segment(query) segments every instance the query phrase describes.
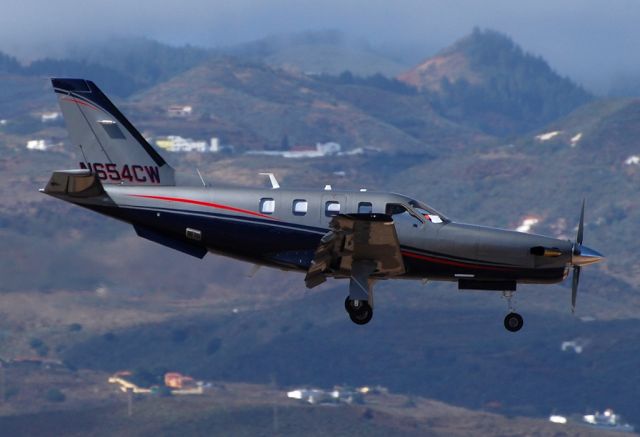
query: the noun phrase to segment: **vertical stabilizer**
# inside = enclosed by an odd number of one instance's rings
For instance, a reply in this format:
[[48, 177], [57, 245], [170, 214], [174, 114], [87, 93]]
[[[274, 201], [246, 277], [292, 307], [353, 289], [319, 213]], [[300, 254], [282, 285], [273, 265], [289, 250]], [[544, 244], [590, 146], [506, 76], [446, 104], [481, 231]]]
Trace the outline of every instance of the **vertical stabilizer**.
[[175, 185], [174, 170], [144, 138], [93, 82], [82, 79], [53, 78], [51, 83], [57, 95], [72, 143], [79, 148], [80, 167], [88, 169], [100, 179], [103, 184], [160, 185]]

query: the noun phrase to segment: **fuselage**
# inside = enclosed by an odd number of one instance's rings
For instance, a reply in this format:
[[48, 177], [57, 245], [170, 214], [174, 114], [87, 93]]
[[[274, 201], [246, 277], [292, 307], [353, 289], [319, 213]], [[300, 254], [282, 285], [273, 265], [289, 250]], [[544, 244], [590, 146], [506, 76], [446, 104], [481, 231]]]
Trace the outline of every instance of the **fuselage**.
[[[329, 223], [336, 214], [363, 213], [389, 214], [393, 217], [405, 266], [403, 278], [457, 281], [464, 280], [490, 281], [497, 280], [524, 283], [552, 283], [562, 281], [568, 274], [573, 244], [569, 241], [499, 229], [453, 222], [426, 205], [401, 194], [363, 191], [264, 189], [197, 187], [104, 185], [105, 193], [98, 197], [82, 199], [65, 199], [140, 227], [213, 252], [255, 263], [290, 270], [308, 271], [320, 240], [329, 230]], [[534, 256], [531, 249], [535, 247], [555, 248], [559, 253], [552, 257]]]

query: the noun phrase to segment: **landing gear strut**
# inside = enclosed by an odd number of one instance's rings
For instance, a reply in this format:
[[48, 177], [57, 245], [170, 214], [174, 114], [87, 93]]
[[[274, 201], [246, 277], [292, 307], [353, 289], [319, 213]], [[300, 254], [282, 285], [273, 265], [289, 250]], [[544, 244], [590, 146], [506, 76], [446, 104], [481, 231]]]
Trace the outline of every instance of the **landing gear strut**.
[[524, 322], [522, 316], [515, 311], [512, 304], [513, 291], [504, 291], [503, 296], [507, 299], [509, 312], [505, 317], [504, 321], [504, 325], [507, 330], [511, 332], [516, 332], [520, 330], [523, 326]]
[[366, 300], [353, 300], [348, 297], [345, 300], [345, 308], [351, 319], [355, 323], [359, 325], [363, 325], [368, 323], [372, 319], [373, 313], [373, 309]]

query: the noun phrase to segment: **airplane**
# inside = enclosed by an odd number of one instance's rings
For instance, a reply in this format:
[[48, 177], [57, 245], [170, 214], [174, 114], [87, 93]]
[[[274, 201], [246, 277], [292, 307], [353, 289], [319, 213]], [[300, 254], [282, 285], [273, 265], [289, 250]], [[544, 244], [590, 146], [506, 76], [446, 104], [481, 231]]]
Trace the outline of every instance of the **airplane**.
[[524, 324], [522, 316], [513, 309], [511, 299], [519, 284], [552, 284], [565, 280], [573, 266], [571, 306], [574, 312], [581, 267], [603, 261], [603, 255], [583, 245], [585, 204], [583, 200], [576, 241], [455, 222], [423, 202], [404, 195], [387, 192], [333, 190], [330, 186], [315, 190], [283, 189], [270, 173], [271, 188], [194, 187], [177, 185], [174, 170], [92, 81], [83, 79], [53, 78], [52, 84], [65, 120], [70, 140], [80, 150], [79, 168], [54, 172], [42, 192], [57, 198], [131, 224], [138, 236], [198, 258], [212, 252], [255, 264], [304, 273], [306, 286], [313, 289], [331, 277], [349, 279], [348, 293], [344, 304], [351, 321], [362, 326], [372, 319], [374, 306], [373, 289], [377, 281], [391, 279], [456, 282], [459, 289], [501, 291], [508, 301], [508, 312], [504, 320], [505, 329], [518, 332]]

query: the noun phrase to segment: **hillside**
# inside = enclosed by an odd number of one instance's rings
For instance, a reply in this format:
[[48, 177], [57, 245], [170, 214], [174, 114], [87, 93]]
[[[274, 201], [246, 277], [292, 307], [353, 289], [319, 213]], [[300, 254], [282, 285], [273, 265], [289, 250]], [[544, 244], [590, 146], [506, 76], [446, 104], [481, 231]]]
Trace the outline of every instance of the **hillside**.
[[429, 94], [442, 114], [455, 120], [464, 120], [490, 134], [509, 135], [539, 127], [585, 103], [592, 98], [585, 90], [573, 83], [570, 79], [561, 77], [542, 59], [526, 53], [508, 37], [495, 31], [474, 29], [473, 33], [420, 64], [398, 76], [399, 80], [416, 87]]
[[[534, 144], [547, 145], [546, 149], [576, 148], [579, 152], [579, 159], [591, 160], [596, 156], [599, 163], [604, 163], [632, 173], [637, 166], [624, 164], [628, 158], [638, 153], [638, 138], [640, 138], [640, 99], [619, 99], [602, 99], [580, 107], [566, 116], [553, 122], [531, 135], [522, 139], [522, 144], [526, 144], [530, 147], [535, 147]], [[550, 137], [546, 139], [545, 134]]]
[[[85, 372], [75, 377], [74, 390], [66, 389], [68, 399], [62, 403], [50, 403], [43, 412], [16, 411], [8, 414], [0, 414], [0, 426], [4, 434], [38, 436], [62, 435], [69, 436], [103, 436], [122, 435], [151, 436], [218, 435], [251, 436], [284, 435], [331, 436], [463, 436], [479, 432], [486, 436], [499, 436], [507, 433], [513, 436], [524, 436], [534, 434], [540, 436], [553, 436], [560, 432], [566, 436], [586, 436], [607, 435], [574, 425], [561, 426], [544, 421], [519, 417], [507, 418], [499, 415], [472, 411], [425, 399], [384, 393], [366, 396], [365, 405], [310, 405], [286, 398], [283, 389], [252, 384], [216, 383], [201, 396], [177, 396], [171, 397], [139, 396], [132, 402], [132, 416], [127, 415], [126, 396], [105, 384], [106, 374], [97, 374], [102, 380], [89, 380]], [[58, 375], [56, 383], [60, 386], [70, 382], [74, 375]], [[46, 379], [41, 377], [39, 382], [47, 385]], [[78, 405], [84, 399], [86, 405]]]
[[[369, 432], [449, 435], [478, 429], [498, 434], [573, 433], [539, 421], [555, 410], [571, 415], [611, 406], [637, 424], [640, 420], [637, 402], [640, 274], [635, 241], [640, 215], [637, 190], [640, 174], [638, 155], [640, 102], [632, 99], [592, 99], [500, 35], [480, 31], [441, 53], [436, 73], [455, 91], [458, 83], [470, 91], [455, 95], [434, 82], [421, 89], [380, 75], [309, 75], [246, 58], [215, 55], [191, 48], [182, 53], [141, 42], [112, 66], [137, 84], [133, 94], [113, 98], [130, 120], [149, 136], [176, 134], [199, 139], [217, 136], [237, 150], [224, 153], [162, 153], [180, 174], [180, 180], [200, 185], [197, 168], [209, 184], [264, 186], [269, 183], [258, 172], [274, 171], [283, 187], [358, 189], [397, 191], [423, 200], [458, 221], [515, 229], [528, 216], [540, 220], [530, 231], [573, 240], [582, 198], [586, 197], [585, 244], [606, 254], [606, 262], [583, 270], [576, 318], [570, 315], [570, 282], [551, 286], [525, 286], [518, 290], [516, 305], [525, 318], [525, 329], [514, 337], [501, 327], [506, 306], [499, 293], [459, 293], [454, 284], [385, 281], [377, 287], [375, 320], [363, 329], [349, 323], [341, 306], [348, 284], [334, 280], [313, 291], [305, 291], [303, 276], [264, 268], [251, 277], [252, 266], [211, 254], [199, 261], [137, 237], [131, 227], [39, 194], [52, 170], [77, 166], [77, 151], [69, 146], [62, 123], [42, 124], [37, 114], [57, 107], [47, 80], [0, 56], [5, 71], [0, 78], [0, 119], [9, 119], [0, 129], [0, 338], [0, 359], [38, 354], [63, 359], [82, 370], [100, 373], [126, 367], [151, 369], [174, 367], [202, 378], [283, 385], [383, 384], [403, 396], [428, 398], [483, 412], [459, 426], [458, 417], [469, 417], [459, 409], [412, 422], [396, 412], [366, 413], [366, 409], [300, 409], [282, 415], [281, 425], [333, 433], [355, 416], [354, 427]], [[215, 427], [251, 434], [272, 424], [272, 404], [228, 409], [211, 404], [195, 407], [171, 404], [175, 399], [155, 399], [141, 405], [146, 421], [132, 424], [143, 433], [173, 433], [188, 426], [195, 433]], [[28, 428], [39, 421], [55, 424], [68, 435], [67, 418], [78, 417], [78, 434], [99, 435], [104, 429], [122, 430], [123, 404], [95, 405], [60, 414], [27, 409], [34, 388], [17, 395], [25, 412], [0, 419], [0, 429], [47, 433], [47, 428]], [[245, 155], [244, 150], [282, 148], [285, 136], [292, 147], [338, 140], [346, 150], [375, 146], [376, 153], [301, 160]], [[31, 138], [49, 138], [63, 143], [48, 152], [27, 151], [24, 144]], [[101, 60], [88, 58], [68, 63], [42, 63], [80, 73]], [[166, 107], [175, 104], [193, 104], [192, 117], [169, 118]], [[583, 353], [562, 352], [559, 346], [570, 339], [585, 345]], [[139, 58], [136, 70], [125, 71], [147, 47], [151, 56]], [[539, 418], [525, 424], [506, 415]], [[104, 90], [110, 94], [117, 84], [107, 81]], [[440, 408], [425, 399], [425, 411]], [[501, 97], [500, 86], [515, 92]], [[521, 79], [504, 78], [510, 70]], [[158, 418], [173, 414], [167, 423]]]
[[[460, 143], [469, 131], [443, 119], [432, 110], [427, 103], [412, 97], [371, 89], [372, 95], [363, 94], [369, 101], [343, 95], [340, 89], [331, 88], [326, 82], [304, 75], [273, 68], [262, 64], [221, 57], [194, 68], [170, 80], [137, 95], [131, 101], [134, 108], [142, 114], [161, 114], [170, 104], [189, 103], [197, 112], [192, 120], [157, 120], [155, 125], [147, 120], [144, 126], [160, 134], [166, 134], [180, 126], [181, 131], [202, 130], [205, 125], [222, 138], [225, 143], [231, 143], [241, 150], [249, 148], [279, 148], [285, 136], [292, 145], [314, 145], [318, 142], [336, 141], [348, 150], [361, 147], [378, 149], [389, 153], [428, 154], [440, 153], [432, 133], [430, 143], [421, 135], [415, 135], [400, 124], [391, 122], [381, 113], [375, 113], [375, 108], [398, 106], [393, 102], [404, 100], [401, 107], [411, 111], [416, 115], [404, 114], [407, 119], [413, 116], [423, 123], [422, 132], [429, 132], [431, 125], [440, 125], [438, 132], [444, 133]], [[384, 100], [374, 105], [368, 105], [376, 96]]]

